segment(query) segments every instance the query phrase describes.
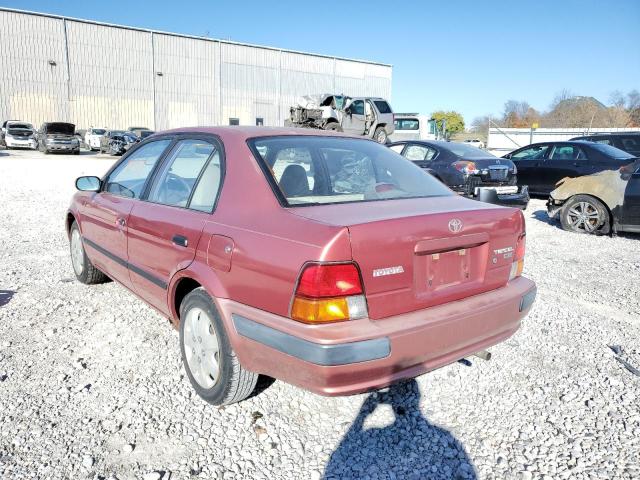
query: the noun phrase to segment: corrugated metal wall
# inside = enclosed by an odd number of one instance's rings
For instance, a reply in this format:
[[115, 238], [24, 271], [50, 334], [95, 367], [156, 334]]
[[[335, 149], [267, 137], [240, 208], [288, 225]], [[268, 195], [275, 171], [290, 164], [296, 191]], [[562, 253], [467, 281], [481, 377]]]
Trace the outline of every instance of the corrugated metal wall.
[[69, 121], [81, 128], [92, 126], [115, 128], [145, 126], [159, 130], [183, 126], [228, 124], [231, 118], [237, 119], [241, 125], [254, 125], [259, 117], [265, 125], [282, 125], [297, 97], [307, 94], [336, 92], [354, 96], [366, 95], [390, 98], [392, 68], [388, 66], [206, 39], [195, 38], [0, 9], [0, 119], [21, 119], [38, 125], [46, 121]]

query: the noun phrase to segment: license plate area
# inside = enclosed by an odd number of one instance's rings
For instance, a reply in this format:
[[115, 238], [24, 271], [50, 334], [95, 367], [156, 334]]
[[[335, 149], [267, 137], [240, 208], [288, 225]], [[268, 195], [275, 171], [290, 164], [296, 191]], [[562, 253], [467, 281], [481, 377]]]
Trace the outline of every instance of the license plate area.
[[444, 243], [453, 243], [451, 238], [446, 242], [432, 244], [435, 248], [430, 248], [432, 245], [423, 245], [419, 252], [415, 251], [414, 262], [414, 290], [417, 298], [437, 303], [441, 299], [462, 296], [468, 291], [484, 283], [487, 265], [488, 243], [479, 238], [474, 238], [469, 242], [461, 242], [456, 245], [445, 245]]

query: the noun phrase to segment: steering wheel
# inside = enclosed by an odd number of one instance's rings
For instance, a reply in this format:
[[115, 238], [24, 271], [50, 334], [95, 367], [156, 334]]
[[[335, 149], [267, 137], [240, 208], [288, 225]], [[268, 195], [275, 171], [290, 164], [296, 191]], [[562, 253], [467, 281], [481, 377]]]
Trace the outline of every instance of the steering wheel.
[[[182, 202], [188, 199], [191, 189], [190, 185], [181, 177], [173, 173], [169, 172], [164, 182], [164, 188], [161, 189], [159, 199], [162, 203], [166, 203], [170, 205], [178, 205]], [[174, 184], [177, 188], [173, 188]]]

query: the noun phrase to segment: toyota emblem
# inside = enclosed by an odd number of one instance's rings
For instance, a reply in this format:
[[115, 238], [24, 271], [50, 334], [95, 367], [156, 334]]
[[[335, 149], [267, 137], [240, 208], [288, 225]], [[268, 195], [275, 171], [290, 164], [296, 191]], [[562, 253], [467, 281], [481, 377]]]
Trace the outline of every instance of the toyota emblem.
[[457, 218], [454, 218], [449, 221], [448, 226], [449, 230], [453, 233], [457, 233], [461, 231], [463, 225], [461, 220]]

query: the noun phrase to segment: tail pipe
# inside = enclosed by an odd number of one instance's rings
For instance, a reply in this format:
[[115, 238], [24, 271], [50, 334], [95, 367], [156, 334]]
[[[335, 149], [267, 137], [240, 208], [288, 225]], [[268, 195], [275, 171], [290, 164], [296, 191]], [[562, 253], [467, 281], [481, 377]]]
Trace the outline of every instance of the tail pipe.
[[485, 350], [484, 350], [474, 353], [474, 357], [475, 356], [482, 359], [486, 361], [488, 361], [491, 359], [492, 355], [489, 351]]

